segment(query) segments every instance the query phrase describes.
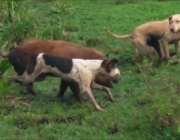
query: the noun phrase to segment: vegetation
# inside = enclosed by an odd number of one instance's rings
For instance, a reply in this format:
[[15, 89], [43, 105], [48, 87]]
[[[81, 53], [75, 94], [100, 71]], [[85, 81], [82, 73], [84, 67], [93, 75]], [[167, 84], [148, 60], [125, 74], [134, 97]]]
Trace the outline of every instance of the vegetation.
[[[131, 65], [131, 59], [136, 56], [131, 40], [118, 40], [108, 35], [103, 29], [104, 26], [115, 32], [121, 34], [130, 33], [136, 26], [149, 21], [165, 19], [179, 11], [179, 2], [175, 1], [161, 0], [157, 1], [133, 0], [110, 0], [112, 1], [101, 0], [97, 1], [93, 0], [80, 1], [76, 0], [61, 1], [49, 0], [44, 1], [40, 0], [33, 0], [19, 1], [15, 0], [13, 1], [2, 1], [0, 7], [0, 40], [1, 52], [6, 53], [13, 47], [15, 47], [27, 38], [37, 38], [69, 41], [86, 46], [92, 47], [109, 54], [110, 58], [118, 58], [119, 62], [118, 66], [121, 71], [121, 82], [115, 85], [111, 90], [115, 99], [114, 103], [109, 102], [106, 95], [99, 91], [93, 91], [95, 97], [99, 104], [104, 107], [106, 111], [102, 112], [96, 112], [88, 100], [86, 100], [84, 105], [80, 105], [75, 99], [70, 90], [67, 91], [63, 99], [57, 99], [56, 95], [59, 85], [59, 79], [48, 77], [44, 82], [36, 83], [37, 96], [35, 97], [26, 93], [25, 89], [18, 84], [13, 83], [10, 78], [15, 72], [7, 60], [2, 60], [0, 64], [1, 77], [0, 82], [0, 138], [5, 139], [75, 139], [118, 139], [126, 140], [124, 139], [169, 140], [175, 140], [180, 138], [180, 112], [179, 110], [180, 102], [179, 98], [180, 94], [180, 88], [179, 73], [180, 65], [171, 65], [167, 63], [158, 64], [154, 66], [145, 59], [141, 64], [135, 65]], [[173, 57], [170, 61], [178, 60], [179, 55]]]

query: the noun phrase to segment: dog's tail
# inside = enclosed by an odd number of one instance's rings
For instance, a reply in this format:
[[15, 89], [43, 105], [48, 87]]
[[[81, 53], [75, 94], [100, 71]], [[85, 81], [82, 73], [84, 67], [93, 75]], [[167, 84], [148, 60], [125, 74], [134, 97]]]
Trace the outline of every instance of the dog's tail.
[[114, 37], [119, 39], [132, 38], [132, 34], [122, 35], [118, 35], [113, 33], [109, 30], [106, 28], [104, 28], [105, 31]]

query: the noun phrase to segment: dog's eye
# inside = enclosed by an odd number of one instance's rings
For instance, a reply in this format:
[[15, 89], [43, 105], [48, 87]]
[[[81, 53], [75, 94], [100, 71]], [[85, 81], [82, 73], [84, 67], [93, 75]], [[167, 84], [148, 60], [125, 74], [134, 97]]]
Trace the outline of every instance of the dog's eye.
[[176, 23], [179, 23], [180, 21], [178, 20], [177, 19]]

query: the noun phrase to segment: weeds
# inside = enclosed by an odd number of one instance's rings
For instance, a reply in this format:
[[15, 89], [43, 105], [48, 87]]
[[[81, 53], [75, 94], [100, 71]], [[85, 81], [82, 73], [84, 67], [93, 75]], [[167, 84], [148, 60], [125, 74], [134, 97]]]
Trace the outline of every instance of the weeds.
[[67, 13], [69, 9], [69, 7], [66, 3], [57, 1], [57, 2], [53, 4], [53, 7], [52, 5], [50, 9], [53, 14], [63, 15]]
[[[84, 105], [80, 105], [75, 99], [69, 89], [61, 100], [56, 98], [59, 85], [59, 79], [53, 78], [48, 78], [43, 82], [39, 83], [35, 83], [37, 94], [36, 98], [30, 95], [18, 84], [11, 82], [10, 76], [14, 71], [10, 65], [6, 60], [1, 61], [0, 66], [1, 75], [0, 82], [0, 120], [0, 137], [4, 139], [95, 139], [155, 139], [178, 139], [180, 136], [180, 120], [179, 118], [180, 112], [178, 108], [180, 104], [179, 99], [180, 92], [179, 73], [180, 68], [179, 64], [173, 66], [168, 63], [156, 63], [151, 63], [148, 59], [144, 59], [142, 63], [137, 65], [132, 65], [131, 62], [136, 55], [131, 40], [118, 40], [109, 36], [103, 29], [104, 26], [120, 34], [130, 33], [137, 26], [151, 20], [160, 20], [166, 18], [170, 15], [179, 10], [178, 2], [174, 1], [162, 1], [164, 2], [138, 0], [138, 1], [131, 0], [125, 1], [114, 0], [110, 1], [62, 1], [48, 0], [44, 2], [40, 0], [35, 0], [31, 1], [18, 1], [2, 2], [1, 6], [0, 21], [0, 36], [1, 52], [7, 52], [28, 38], [33, 38], [35, 37], [45, 39], [64, 40], [91, 47], [94, 47], [104, 53], [108, 53], [110, 58], [119, 58], [118, 66], [121, 71], [121, 83], [115, 84], [113, 89], [111, 89], [112, 93], [115, 98], [115, 102], [111, 103], [107, 100], [107, 96], [98, 91], [93, 91], [95, 97], [98, 103], [105, 107], [106, 111], [100, 113], [94, 111], [88, 100], [86, 100]], [[178, 55], [171, 59], [179, 59]]]

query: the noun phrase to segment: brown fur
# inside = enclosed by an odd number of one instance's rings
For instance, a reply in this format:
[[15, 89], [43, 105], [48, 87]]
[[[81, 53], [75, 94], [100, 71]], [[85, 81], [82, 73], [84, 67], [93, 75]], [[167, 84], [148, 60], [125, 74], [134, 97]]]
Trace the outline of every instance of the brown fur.
[[[106, 57], [104, 54], [94, 49], [87, 47], [85, 47], [71, 43], [63, 41], [39, 40], [41, 39], [31, 39], [26, 41], [21, 44], [7, 55], [10, 62], [13, 66], [15, 70], [18, 74], [19, 75], [23, 74], [28, 63], [29, 62], [32, 55], [40, 53], [45, 53], [49, 55], [62, 57], [67, 58], [72, 58], [93, 59], [105, 59]], [[83, 102], [80, 95], [79, 85], [77, 83], [71, 82], [67, 82], [63, 80], [62, 81], [60, 86], [60, 90], [57, 96], [61, 98], [69, 85], [72, 91], [79, 101], [79, 102]], [[109, 78], [101, 75], [100, 75], [96, 77], [95, 82], [97, 82], [97, 83], [108, 87], [112, 87], [112, 85]], [[33, 84], [28, 84], [26, 88], [27, 88], [27, 90], [33, 94], [35, 94], [35, 90], [33, 88]], [[37, 78], [36, 81], [41, 81], [45, 79], [46, 74], [43, 74]]]

